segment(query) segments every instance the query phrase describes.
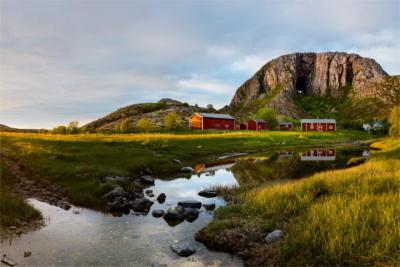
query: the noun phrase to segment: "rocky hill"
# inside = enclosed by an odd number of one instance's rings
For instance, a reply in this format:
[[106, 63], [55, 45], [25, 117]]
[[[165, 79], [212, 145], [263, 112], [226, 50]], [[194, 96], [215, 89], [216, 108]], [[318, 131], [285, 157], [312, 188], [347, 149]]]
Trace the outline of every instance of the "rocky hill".
[[[130, 105], [119, 109], [82, 127], [84, 130], [93, 131], [113, 131], [120, 123], [123, 116], [126, 116], [130, 128], [134, 128], [137, 121], [141, 118], [147, 118], [155, 125], [159, 127], [163, 127], [163, 120], [166, 115], [171, 112], [174, 112], [182, 118], [183, 125], [187, 127], [188, 120], [189, 116], [196, 112], [211, 112], [209, 109], [196, 106], [191, 106], [185, 103], [170, 99], [162, 99], [155, 103], [146, 103]], [[213, 113], [216, 110], [211, 110]]]
[[[320, 99], [330, 99], [338, 105], [345, 102], [351, 105], [359, 105], [378, 111], [370, 116], [381, 116], [387, 109], [395, 104], [400, 104], [400, 76], [389, 76], [375, 60], [368, 58], [364, 58], [356, 54], [350, 54], [335, 52], [325, 53], [296, 53], [282, 56], [272, 60], [266, 64], [241, 86], [237, 90], [229, 106], [223, 109], [239, 117], [244, 117], [250, 112], [254, 112], [259, 108], [265, 106], [275, 109], [278, 114], [286, 115], [297, 119], [311, 115], [301, 104], [304, 97], [316, 97]], [[332, 116], [340, 111], [333, 105], [332, 109], [320, 115]], [[354, 107], [358, 112], [360, 107]], [[368, 112], [373, 110], [364, 110]]]

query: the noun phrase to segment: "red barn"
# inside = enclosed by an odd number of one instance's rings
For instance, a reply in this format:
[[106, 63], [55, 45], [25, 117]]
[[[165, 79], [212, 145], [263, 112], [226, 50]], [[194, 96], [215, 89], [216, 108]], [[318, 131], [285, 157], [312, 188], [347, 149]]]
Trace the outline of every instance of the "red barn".
[[256, 119], [249, 119], [247, 123], [247, 129], [250, 130], [257, 130], [255, 131], [262, 130], [266, 130], [266, 122], [264, 120]]
[[247, 122], [241, 122], [240, 125], [240, 130], [247, 130], [248, 129], [248, 125]]
[[302, 119], [301, 122], [301, 127], [302, 131], [336, 131], [336, 123], [335, 119]]
[[228, 114], [222, 114], [200, 113], [194, 113], [189, 119], [189, 128], [192, 130], [205, 130], [209, 129], [224, 130], [234, 130], [235, 128], [235, 119], [231, 116]]
[[282, 130], [292, 130], [293, 128], [293, 123], [289, 122], [279, 122], [279, 129]]

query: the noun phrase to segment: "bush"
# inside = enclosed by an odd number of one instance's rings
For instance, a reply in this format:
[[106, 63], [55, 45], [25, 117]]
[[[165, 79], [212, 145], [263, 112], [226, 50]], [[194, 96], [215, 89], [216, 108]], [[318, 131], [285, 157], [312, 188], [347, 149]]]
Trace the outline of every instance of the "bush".
[[165, 128], [171, 130], [178, 129], [182, 128], [182, 122], [180, 117], [175, 112], [171, 112], [165, 116], [164, 119], [164, 124]]
[[389, 122], [391, 126], [390, 125], [389, 134], [391, 136], [400, 136], [400, 107], [397, 106], [393, 107], [393, 108], [389, 117]]
[[263, 119], [266, 123], [268, 128], [271, 129], [275, 128], [278, 124], [278, 120], [277, 119], [275, 110], [268, 108], [262, 108], [258, 110], [258, 111], [255, 115], [255, 117], [259, 119]]
[[79, 132], [79, 126], [78, 128], [79, 122], [77, 121], [72, 121], [70, 122], [69, 123], [67, 128], [67, 132], [71, 134], [75, 134]]
[[66, 127], [62, 125], [61, 125], [59, 126], [58, 126], [54, 128], [53, 127], [52, 133], [55, 134], [66, 134], [67, 132], [67, 127]]
[[146, 118], [142, 118], [138, 120], [136, 124], [136, 129], [140, 131], [148, 132], [155, 129], [155, 128], [154, 124], [148, 119]]

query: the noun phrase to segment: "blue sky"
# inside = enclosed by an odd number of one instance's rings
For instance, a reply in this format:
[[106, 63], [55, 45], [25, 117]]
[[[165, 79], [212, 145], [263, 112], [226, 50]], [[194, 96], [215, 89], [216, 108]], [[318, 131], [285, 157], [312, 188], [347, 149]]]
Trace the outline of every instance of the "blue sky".
[[317, 52], [332, 51], [352, 52], [376, 59], [389, 74], [400, 74], [400, 1], [371, 1], [367, 0], [347, 1], [266, 1], [262, 2], [246, 1], [145, 1], [2, 1], [0, 3], [0, 122], [14, 127], [37, 128], [50, 128], [76, 119], [83, 124], [108, 113], [119, 107], [141, 102], [151, 102], [167, 97], [199, 105], [213, 104], [217, 108], [229, 103], [236, 89], [267, 61], [284, 54], [295, 52], [313, 51]]

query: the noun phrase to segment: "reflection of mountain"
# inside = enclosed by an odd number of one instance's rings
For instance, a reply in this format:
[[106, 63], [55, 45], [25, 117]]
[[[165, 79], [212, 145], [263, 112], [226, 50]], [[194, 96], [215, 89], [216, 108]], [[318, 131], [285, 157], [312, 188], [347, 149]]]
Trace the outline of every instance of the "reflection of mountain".
[[[267, 159], [261, 160], [254, 160], [254, 158], [245, 160], [238, 160], [231, 170], [240, 186], [249, 186], [272, 181], [286, 179], [295, 179], [308, 176], [324, 170], [339, 168], [344, 168], [349, 158], [362, 154], [362, 151], [358, 149], [343, 149], [339, 150], [331, 149], [314, 149], [314, 150], [297, 153], [287, 152], [282, 152], [276, 153]], [[304, 161], [304, 157], [316, 158], [320, 160], [314, 160]], [[331, 159], [333, 156], [333, 161], [321, 160], [325, 158]]]

